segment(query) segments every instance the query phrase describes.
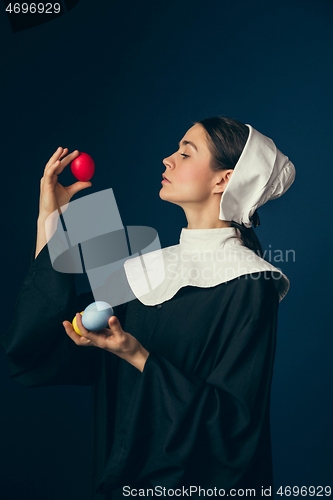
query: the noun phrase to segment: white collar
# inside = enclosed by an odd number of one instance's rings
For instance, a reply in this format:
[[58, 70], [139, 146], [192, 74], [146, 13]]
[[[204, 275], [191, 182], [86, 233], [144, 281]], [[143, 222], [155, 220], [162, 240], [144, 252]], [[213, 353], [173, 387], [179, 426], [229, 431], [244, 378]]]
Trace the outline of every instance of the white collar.
[[181, 248], [185, 250], [197, 251], [216, 250], [220, 250], [228, 239], [237, 237], [236, 229], [232, 227], [223, 227], [225, 228], [202, 229], [192, 229], [182, 228], [179, 241]]
[[170, 300], [183, 286], [212, 287], [244, 275], [262, 271], [274, 271], [280, 274], [280, 279], [274, 279], [280, 302], [289, 289], [289, 280], [281, 271], [260, 257], [254, 252], [242, 244], [235, 228], [226, 228], [202, 229], [182, 229], [179, 244], [151, 252], [130, 259], [123, 263], [128, 282], [135, 296], [145, 305], [156, 305]]

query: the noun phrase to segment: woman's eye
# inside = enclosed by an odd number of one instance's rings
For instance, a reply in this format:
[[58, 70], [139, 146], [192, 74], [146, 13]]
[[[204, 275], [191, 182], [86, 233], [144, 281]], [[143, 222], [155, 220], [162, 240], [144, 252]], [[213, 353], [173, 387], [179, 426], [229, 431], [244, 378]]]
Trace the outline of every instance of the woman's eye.
[[183, 153], [180, 154], [186, 158], [190, 156]]

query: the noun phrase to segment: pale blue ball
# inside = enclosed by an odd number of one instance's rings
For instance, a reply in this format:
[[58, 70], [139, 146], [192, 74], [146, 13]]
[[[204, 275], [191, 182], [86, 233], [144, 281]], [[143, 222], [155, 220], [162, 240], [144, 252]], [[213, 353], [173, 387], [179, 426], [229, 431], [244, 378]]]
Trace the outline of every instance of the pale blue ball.
[[98, 331], [107, 327], [109, 318], [114, 315], [113, 309], [108, 303], [101, 301], [97, 301], [87, 306], [83, 313], [82, 318], [82, 323], [84, 327], [88, 330], [93, 331]]

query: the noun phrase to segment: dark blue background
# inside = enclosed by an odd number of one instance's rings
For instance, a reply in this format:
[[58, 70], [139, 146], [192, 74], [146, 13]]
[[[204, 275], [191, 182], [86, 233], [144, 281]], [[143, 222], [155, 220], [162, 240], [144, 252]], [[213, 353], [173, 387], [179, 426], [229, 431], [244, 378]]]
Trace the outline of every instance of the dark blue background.
[[[271, 420], [275, 486], [332, 485], [332, 383], [331, 258], [332, 108], [333, 3], [327, 0], [231, 1], [81, 1], [65, 15], [34, 28], [13, 33], [4, 11], [0, 16], [1, 58], [1, 129], [2, 241], [1, 250], [3, 297], [1, 305], [2, 332], [9, 328], [16, 294], [27, 271], [29, 248], [35, 238], [39, 196], [39, 184], [45, 164], [58, 146], [85, 151], [95, 159], [96, 171], [91, 187], [75, 197], [113, 187], [124, 225], [145, 225], [157, 229], [163, 247], [177, 243], [181, 228], [187, 225], [182, 209], [159, 199], [162, 159], [175, 151], [178, 142], [195, 120], [220, 114], [248, 123], [272, 139], [296, 166], [296, 181], [285, 195], [259, 209], [261, 224], [256, 230], [265, 250], [295, 250], [295, 261], [275, 263], [291, 280], [290, 292], [280, 305], [276, 359], [272, 390]], [[88, 500], [90, 465], [90, 389], [83, 387], [56, 387], [27, 389], [10, 380], [5, 356], [1, 350], [1, 446], [0, 493], [2, 499], [67, 500]], [[59, 181], [67, 185], [75, 182], [68, 166]]]

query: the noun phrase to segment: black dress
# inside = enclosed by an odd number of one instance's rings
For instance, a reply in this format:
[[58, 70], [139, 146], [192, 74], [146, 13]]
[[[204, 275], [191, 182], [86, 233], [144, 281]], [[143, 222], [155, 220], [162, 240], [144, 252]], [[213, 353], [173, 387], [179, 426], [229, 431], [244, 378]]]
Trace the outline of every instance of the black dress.
[[79, 347], [67, 336], [61, 321], [70, 320], [94, 300], [92, 292], [76, 295], [74, 275], [59, 273], [52, 268], [46, 245], [34, 261], [32, 252], [29, 270], [18, 295], [11, 327], [0, 339], [9, 361], [11, 378], [28, 387], [64, 384], [92, 385], [93, 395], [93, 462], [91, 498], [95, 500], [124, 498], [122, 487], [167, 489], [177, 490], [175, 495], [188, 496], [192, 485], [191, 498], [197, 498], [194, 488], [218, 490], [256, 488], [256, 496], [261, 496], [261, 488], [273, 486], [269, 413], [271, 384], [276, 342], [277, 315], [279, 299], [270, 273], [264, 272], [243, 276], [210, 288], [182, 287], [173, 298], [157, 306], [145, 306], [138, 299], [114, 308], [123, 329], [136, 337], [149, 353], [143, 372], [111, 353], [95, 347]]

